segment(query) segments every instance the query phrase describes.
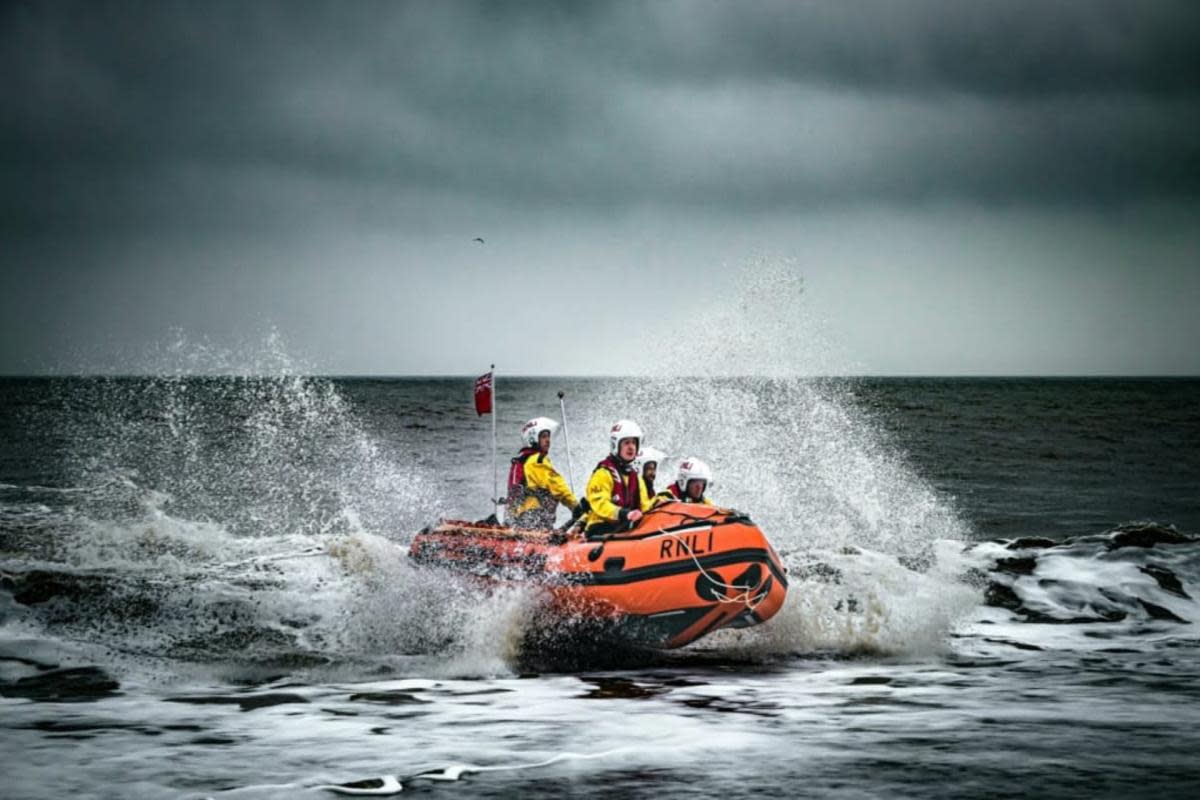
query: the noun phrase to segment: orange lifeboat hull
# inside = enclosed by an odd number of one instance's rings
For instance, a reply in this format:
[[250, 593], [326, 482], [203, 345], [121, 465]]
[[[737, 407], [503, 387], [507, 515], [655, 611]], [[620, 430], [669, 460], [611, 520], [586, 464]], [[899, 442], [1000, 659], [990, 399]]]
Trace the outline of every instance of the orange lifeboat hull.
[[672, 502], [647, 513], [634, 529], [594, 541], [572, 538], [564, 541], [552, 531], [531, 531], [452, 520], [418, 533], [409, 549], [410, 557], [419, 564], [443, 567], [491, 581], [528, 583], [543, 588], [554, 613], [566, 620], [599, 622], [630, 644], [662, 648], [679, 648], [723, 627], [748, 627], [766, 622], [782, 607], [787, 591], [786, 569], [765, 536], [748, 517], [717, 507]]

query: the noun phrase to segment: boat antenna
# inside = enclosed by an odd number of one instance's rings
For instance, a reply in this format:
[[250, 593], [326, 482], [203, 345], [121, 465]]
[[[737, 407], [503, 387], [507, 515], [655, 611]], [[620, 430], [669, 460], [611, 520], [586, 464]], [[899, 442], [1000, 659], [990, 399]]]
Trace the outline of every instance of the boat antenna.
[[572, 494], [575, 494], [575, 490], [573, 478], [573, 469], [569, 444], [567, 420], [565, 409], [565, 391], [559, 390], [557, 394], [560, 401], [560, 409], [562, 417], [563, 429], [563, 437], [567, 455], [568, 475]]
[[493, 514], [503, 504], [499, 496], [497, 472], [497, 434], [496, 430], [498, 411], [498, 393], [496, 389], [495, 374], [495, 365], [491, 364], [490, 368], [492, 379], [491, 391], [492, 409], [492, 455], [493, 489]]

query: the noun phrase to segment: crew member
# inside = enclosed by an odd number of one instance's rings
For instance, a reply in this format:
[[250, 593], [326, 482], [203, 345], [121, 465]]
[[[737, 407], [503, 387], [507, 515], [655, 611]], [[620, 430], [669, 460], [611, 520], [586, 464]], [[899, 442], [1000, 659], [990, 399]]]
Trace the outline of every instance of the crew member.
[[626, 530], [641, 519], [644, 512], [650, 510], [652, 499], [641, 476], [632, 465], [638, 453], [643, 435], [640, 427], [631, 420], [619, 420], [610, 429], [610, 455], [597, 465], [588, 482], [586, 493], [588, 508], [585, 524], [585, 536], [596, 536]]
[[658, 464], [666, 457], [665, 453], [652, 447], [644, 447], [639, 452], [634, 462], [634, 468], [640, 472], [650, 497], [654, 497], [655, 493], [654, 483], [656, 476]]
[[578, 509], [578, 502], [567, 483], [548, 458], [553, 433], [559, 424], [550, 418], [539, 417], [528, 421], [521, 429], [521, 437], [525, 445], [511, 461], [508, 485], [506, 520], [512, 527], [523, 528], [550, 529], [554, 527], [557, 508], [559, 503], [574, 511]]
[[714, 504], [704, 495], [712, 478], [712, 471], [706, 463], [696, 458], [685, 458], [678, 465], [675, 481], [655, 497], [655, 506], [670, 502], [698, 503], [708, 505]]

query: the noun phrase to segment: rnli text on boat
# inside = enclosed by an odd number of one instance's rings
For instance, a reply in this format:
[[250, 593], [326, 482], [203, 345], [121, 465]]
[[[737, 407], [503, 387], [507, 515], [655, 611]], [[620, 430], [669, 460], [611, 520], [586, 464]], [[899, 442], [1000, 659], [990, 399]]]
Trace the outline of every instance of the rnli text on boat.
[[707, 532], [707, 539], [704, 547], [700, 547], [701, 533], [681, 534], [665, 538], [660, 545], [659, 559], [676, 558], [688, 555], [702, 555], [712, 551], [713, 543], [713, 533], [711, 529]]

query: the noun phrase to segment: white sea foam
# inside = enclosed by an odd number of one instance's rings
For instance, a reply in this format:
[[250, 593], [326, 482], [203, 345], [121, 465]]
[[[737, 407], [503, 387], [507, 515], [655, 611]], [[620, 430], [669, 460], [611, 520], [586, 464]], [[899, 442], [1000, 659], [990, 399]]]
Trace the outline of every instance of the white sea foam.
[[[1052, 546], [1010, 549], [1003, 543], [987, 542], [973, 546], [966, 555], [977, 569], [985, 571], [995, 586], [1012, 591], [1007, 604], [1020, 603], [1018, 608], [978, 608], [965, 630], [980, 639], [1014, 643], [1054, 651], [1092, 651], [1110, 649], [1118, 639], [1125, 646], [1138, 641], [1157, 643], [1194, 637], [1190, 627], [1200, 621], [1200, 545], [1194, 542], [1174, 544], [1164, 547], [1110, 547], [1110, 537], [1098, 535], [1082, 537]], [[1021, 562], [1016, 569], [1011, 561]]]
[[979, 590], [961, 581], [961, 544], [954, 541], [941, 541], [934, 545], [936, 554], [920, 573], [900, 563], [894, 556], [856, 548], [839, 552], [815, 553], [789, 561], [791, 576], [787, 600], [778, 615], [767, 624], [752, 629], [721, 631], [711, 636], [711, 646], [727, 647], [731, 652], [760, 657], [787, 656], [817, 652], [855, 654], [933, 656], [948, 650], [947, 633], [975, 610], [981, 598]]

